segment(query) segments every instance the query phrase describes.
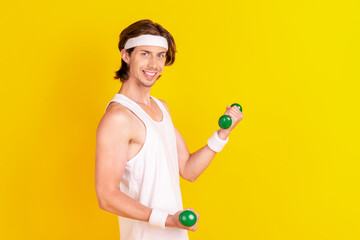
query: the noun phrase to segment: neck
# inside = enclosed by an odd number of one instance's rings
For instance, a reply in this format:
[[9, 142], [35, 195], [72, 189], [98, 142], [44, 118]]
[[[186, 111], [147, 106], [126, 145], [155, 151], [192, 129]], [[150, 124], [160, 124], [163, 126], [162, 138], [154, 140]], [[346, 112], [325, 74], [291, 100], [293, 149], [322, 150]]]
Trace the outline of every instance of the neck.
[[134, 101], [138, 103], [139, 103], [151, 106], [150, 105], [150, 93], [151, 87], [146, 87], [140, 84], [135, 83], [132, 81], [126, 80], [122, 85], [118, 93], [122, 94]]

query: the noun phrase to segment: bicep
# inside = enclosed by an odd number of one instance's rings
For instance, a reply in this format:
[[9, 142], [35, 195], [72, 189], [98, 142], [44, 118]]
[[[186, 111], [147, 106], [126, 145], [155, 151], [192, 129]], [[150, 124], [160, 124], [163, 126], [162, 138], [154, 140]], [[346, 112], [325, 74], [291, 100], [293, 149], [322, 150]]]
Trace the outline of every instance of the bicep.
[[99, 201], [99, 202], [106, 198], [107, 194], [115, 191], [119, 191], [119, 185], [126, 165], [130, 132], [128, 128], [121, 126], [126, 126], [126, 118], [120, 115], [110, 114], [100, 121], [96, 135], [96, 153], [95, 176], [95, 183], [96, 191]]

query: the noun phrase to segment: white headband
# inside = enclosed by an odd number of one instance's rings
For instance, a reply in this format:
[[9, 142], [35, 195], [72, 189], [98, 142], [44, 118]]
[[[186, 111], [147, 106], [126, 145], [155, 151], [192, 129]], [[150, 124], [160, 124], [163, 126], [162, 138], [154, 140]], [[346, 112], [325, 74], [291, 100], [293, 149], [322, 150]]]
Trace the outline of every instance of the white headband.
[[140, 35], [140, 36], [128, 39], [126, 43], [124, 48], [127, 49], [138, 46], [146, 45], [149, 46], [157, 46], [166, 48], [168, 51], [168, 43], [166, 38], [161, 36], [151, 35], [147, 34], [145, 35]]

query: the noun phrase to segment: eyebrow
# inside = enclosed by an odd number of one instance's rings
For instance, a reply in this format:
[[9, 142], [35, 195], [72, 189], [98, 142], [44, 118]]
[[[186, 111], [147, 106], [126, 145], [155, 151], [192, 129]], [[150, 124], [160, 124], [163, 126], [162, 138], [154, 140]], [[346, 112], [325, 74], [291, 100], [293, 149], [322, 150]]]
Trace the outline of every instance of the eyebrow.
[[[149, 53], [153, 53], [151, 51], [145, 50], [139, 50], [142, 51]], [[167, 53], [164, 51], [162, 52], [158, 52], [161, 53]]]

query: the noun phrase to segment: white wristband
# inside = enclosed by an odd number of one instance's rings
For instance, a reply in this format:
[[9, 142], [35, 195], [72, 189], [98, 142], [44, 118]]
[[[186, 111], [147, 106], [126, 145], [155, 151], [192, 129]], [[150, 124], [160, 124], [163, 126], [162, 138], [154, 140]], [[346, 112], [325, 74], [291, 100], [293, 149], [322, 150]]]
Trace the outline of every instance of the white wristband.
[[159, 209], [153, 208], [149, 219], [149, 223], [150, 225], [162, 228], [166, 228], [165, 227], [166, 220], [169, 214], [169, 213], [163, 210]]
[[207, 144], [209, 147], [211, 149], [216, 152], [220, 152], [229, 140], [229, 137], [228, 137], [224, 140], [220, 139], [216, 130], [213, 135], [207, 140]]

